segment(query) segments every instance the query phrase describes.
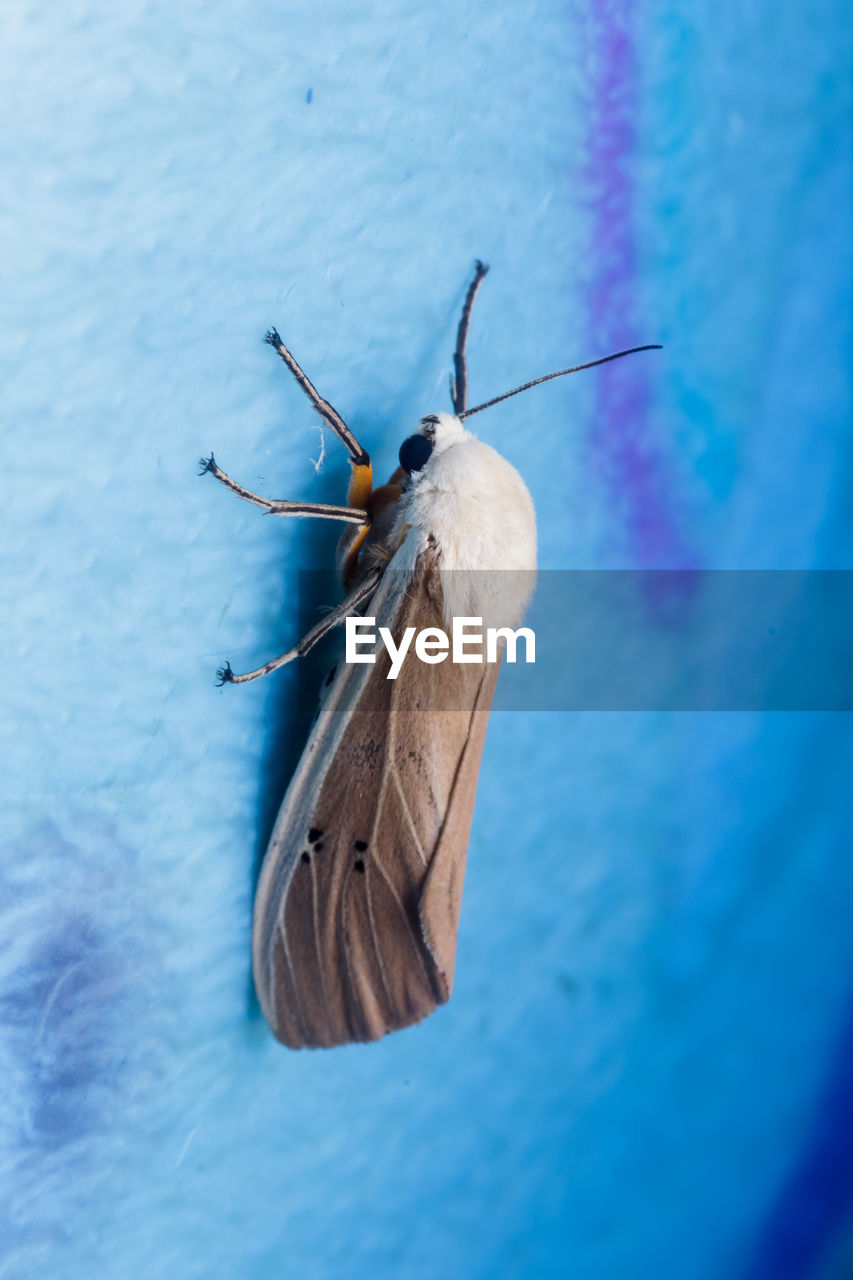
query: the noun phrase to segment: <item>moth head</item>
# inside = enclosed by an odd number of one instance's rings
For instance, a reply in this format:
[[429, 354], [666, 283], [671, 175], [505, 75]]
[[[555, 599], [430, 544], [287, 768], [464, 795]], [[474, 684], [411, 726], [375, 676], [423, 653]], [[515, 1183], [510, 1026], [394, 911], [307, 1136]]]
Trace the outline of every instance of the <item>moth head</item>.
[[418, 432], [408, 437], [401, 446], [399, 452], [399, 464], [409, 476], [422, 471], [433, 456], [441, 452], [451, 445], [464, 439], [469, 435], [459, 418], [447, 413], [440, 413], [426, 416], [420, 420]]

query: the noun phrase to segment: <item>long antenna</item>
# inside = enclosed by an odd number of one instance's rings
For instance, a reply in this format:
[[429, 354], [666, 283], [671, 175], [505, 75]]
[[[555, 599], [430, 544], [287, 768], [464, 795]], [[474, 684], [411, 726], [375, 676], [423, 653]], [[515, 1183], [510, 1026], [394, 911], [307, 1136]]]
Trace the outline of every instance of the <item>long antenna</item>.
[[511, 397], [547, 381], [580, 371], [595, 367], [634, 353], [651, 350], [662, 349], [662, 344], [649, 344], [628, 349], [585, 363], [545, 375], [535, 379], [479, 405], [462, 412], [457, 415], [460, 419], [466, 418]]

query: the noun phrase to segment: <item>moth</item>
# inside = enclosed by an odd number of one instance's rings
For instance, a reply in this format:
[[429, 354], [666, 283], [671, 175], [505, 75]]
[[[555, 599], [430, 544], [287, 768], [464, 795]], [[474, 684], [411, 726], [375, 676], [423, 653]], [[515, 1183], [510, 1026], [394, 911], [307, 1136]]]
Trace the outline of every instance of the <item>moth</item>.
[[[257, 996], [273, 1034], [288, 1047], [325, 1047], [370, 1041], [420, 1021], [451, 997], [464, 874], [480, 761], [499, 663], [405, 662], [396, 679], [388, 679], [389, 658], [380, 652], [374, 664], [339, 663], [279, 812], [261, 870], [254, 906], [253, 967]], [[475, 438], [463, 425], [470, 416], [536, 384], [630, 353], [626, 352], [546, 375], [468, 409], [467, 340], [474, 301], [488, 268], [478, 261], [465, 298], [457, 333], [451, 389], [453, 412], [427, 414], [399, 448], [399, 465], [386, 484], [374, 488], [370, 457], [335, 409], [320, 396], [274, 328], [265, 336], [350, 457], [351, 475], [345, 506], [267, 499], [240, 486], [217, 465], [212, 454], [200, 464], [231, 491], [273, 515], [326, 518], [344, 523], [336, 557], [346, 597], [293, 648], [256, 670], [237, 675], [228, 663], [218, 672], [220, 684], [252, 681], [303, 655], [349, 616], [366, 612], [398, 638], [406, 628], [447, 628], [454, 617], [476, 617], [496, 626], [517, 627], [532, 594], [536, 564], [536, 529], [533, 502], [518, 472], [489, 445]]]

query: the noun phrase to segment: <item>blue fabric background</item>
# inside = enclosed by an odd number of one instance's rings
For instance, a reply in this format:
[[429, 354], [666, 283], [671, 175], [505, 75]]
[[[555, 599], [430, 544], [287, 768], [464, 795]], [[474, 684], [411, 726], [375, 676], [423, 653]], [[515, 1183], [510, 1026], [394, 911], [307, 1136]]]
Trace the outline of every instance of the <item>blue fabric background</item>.
[[543, 567], [851, 568], [851, 14], [839, 0], [800, 6], [526, 0], [287, 4], [186, 0], [15, 2], [0, 13], [2, 148], [2, 773], [0, 1274], [5, 1278], [334, 1277], [813, 1278], [839, 1280], [853, 1272], [853, 868], [850, 857], [851, 728], [846, 714], [499, 714], [490, 727], [472, 836], [454, 1000], [422, 1026], [372, 1046], [294, 1055], [274, 1044], [250, 997], [249, 948], [253, 867], [301, 740], [291, 673], [250, 688], [213, 688], [216, 665], [253, 666], [295, 641], [299, 567], [326, 564], [337, 532], [268, 520], [195, 472], [208, 450], [242, 482], [276, 496], [341, 501], [347, 466], [333, 442], [318, 476], [316, 417], [261, 337], [272, 323], [386, 471], [419, 415], [445, 406], [455, 323], [474, 256], [490, 261], [470, 341], [473, 400], [631, 340], [664, 342], [663, 354], [542, 387], [475, 420], [477, 429], [522, 471], [537, 505]]

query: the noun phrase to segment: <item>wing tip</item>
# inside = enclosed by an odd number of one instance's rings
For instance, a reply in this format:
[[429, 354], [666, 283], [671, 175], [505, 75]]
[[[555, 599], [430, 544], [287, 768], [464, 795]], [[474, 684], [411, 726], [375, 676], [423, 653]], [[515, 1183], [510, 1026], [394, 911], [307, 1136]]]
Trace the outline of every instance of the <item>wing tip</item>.
[[279, 1043], [292, 1050], [313, 1050], [339, 1048], [354, 1045], [363, 1045], [375, 1043], [396, 1032], [419, 1025], [449, 999], [450, 989], [446, 994], [437, 995], [436, 1002], [429, 1009], [416, 1011], [375, 1032], [337, 1036], [329, 1030], [327, 1035], [313, 1030], [307, 1034], [302, 1034], [293, 1020], [283, 1021], [268, 1013], [262, 1001], [261, 1005], [272, 1035]]

